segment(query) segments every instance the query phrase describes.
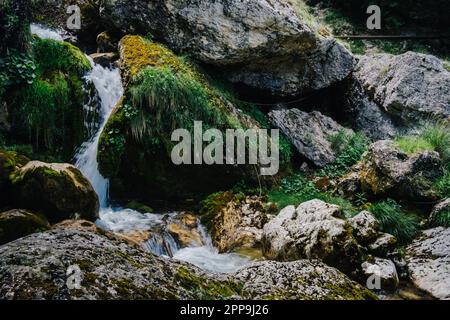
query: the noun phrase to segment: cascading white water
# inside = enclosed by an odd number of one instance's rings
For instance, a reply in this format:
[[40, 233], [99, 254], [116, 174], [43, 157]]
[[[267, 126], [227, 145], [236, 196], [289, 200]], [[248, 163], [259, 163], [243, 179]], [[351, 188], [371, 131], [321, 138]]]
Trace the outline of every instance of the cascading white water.
[[100, 115], [100, 125], [96, 134], [88, 141], [83, 144], [75, 157], [76, 161], [75, 165], [88, 179], [91, 183], [94, 189], [98, 193], [101, 208], [106, 208], [108, 205], [108, 192], [109, 182], [99, 173], [98, 166], [97, 157], [99, 140], [102, 132], [112, 112], [119, 101], [123, 94], [123, 88], [119, 69], [115, 68], [111, 69], [105, 68], [100, 65], [96, 64], [89, 58], [92, 65], [92, 70], [86, 75], [86, 80], [92, 82], [97, 90], [101, 102]]
[[[117, 68], [105, 68], [95, 63], [88, 57], [93, 69], [86, 75], [85, 80], [94, 84], [100, 99], [100, 122], [97, 132], [81, 146], [75, 158], [77, 167], [91, 183], [99, 197], [100, 205], [100, 218], [97, 222], [98, 226], [106, 230], [121, 233], [131, 233], [135, 231], [142, 231], [153, 230], [164, 225], [164, 219], [174, 217], [179, 213], [161, 214], [155, 214], [151, 213], [143, 214], [130, 209], [116, 208], [109, 207], [108, 196], [109, 181], [99, 173], [97, 158], [98, 146], [101, 134], [110, 116], [123, 94], [123, 88], [120, 73]], [[237, 254], [219, 254], [217, 249], [213, 245], [210, 237], [199, 221], [199, 229], [204, 245], [179, 249], [171, 235], [161, 228], [162, 232], [151, 238], [143, 245], [144, 249], [148, 250], [158, 255], [169, 255], [176, 259], [186, 261], [204, 269], [216, 272], [233, 272], [245, 265], [249, 264], [251, 260]], [[50, 38], [59, 41], [63, 40], [63, 36], [58, 32], [33, 23], [31, 27], [33, 33], [43, 38]]]

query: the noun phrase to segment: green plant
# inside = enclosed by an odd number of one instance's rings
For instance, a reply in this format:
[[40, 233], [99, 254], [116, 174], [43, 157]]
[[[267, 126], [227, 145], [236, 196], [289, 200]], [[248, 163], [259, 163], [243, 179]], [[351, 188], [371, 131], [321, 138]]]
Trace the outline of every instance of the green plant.
[[397, 137], [395, 141], [398, 147], [403, 151], [410, 154], [425, 151], [435, 151], [439, 153], [444, 163], [449, 165], [450, 159], [450, 126], [446, 123], [442, 121], [438, 121], [434, 122], [428, 122], [418, 134], [413, 136], [405, 136]]
[[400, 243], [408, 243], [419, 233], [419, 220], [417, 216], [413, 214], [404, 212], [401, 206], [392, 199], [388, 199], [372, 205], [369, 210], [376, 218], [379, 222], [381, 231], [394, 235]]
[[442, 198], [446, 198], [450, 197], [450, 169], [446, 168], [444, 172], [443, 176], [436, 181], [433, 186], [436, 191], [438, 196]]
[[5, 57], [0, 58], [0, 80], [2, 83], [2, 87], [6, 87], [12, 85], [17, 85], [23, 83], [28, 84], [32, 84], [36, 76], [36, 66], [31, 56], [27, 53], [22, 53], [18, 51], [13, 49], [9, 49]]
[[310, 200], [317, 199], [333, 204], [341, 206], [346, 216], [354, 216], [358, 211], [352, 203], [344, 198], [333, 196], [325, 192], [320, 191], [313, 182], [309, 180], [302, 174], [296, 174], [282, 180], [279, 186], [274, 188], [268, 192], [269, 200], [277, 205], [280, 209], [290, 205], [299, 205], [299, 204]]
[[435, 215], [432, 218], [430, 222], [433, 227], [439, 227], [439, 226], [447, 228], [450, 227], [450, 211], [448, 208], [447, 210], [443, 210], [439, 212]]
[[357, 133], [349, 135], [342, 131], [338, 132], [340, 133], [330, 137], [333, 149], [337, 151], [337, 156], [335, 162], [325, 167], [319, 174], [331, 177], [341, 176], [349, 171], [351, 167], [360, 161], [363, 154], [367, 151], [370, 141], [363, 133]]

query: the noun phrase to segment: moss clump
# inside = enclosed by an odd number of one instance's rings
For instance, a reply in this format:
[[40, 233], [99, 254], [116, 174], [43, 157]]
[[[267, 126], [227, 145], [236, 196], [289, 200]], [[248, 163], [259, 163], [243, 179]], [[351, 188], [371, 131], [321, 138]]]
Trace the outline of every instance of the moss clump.
[[243, 288], [243, 284], [235, 281], [227, 280], [221, 281], [209, 279], [200, 276], [196, 274], [192, 271], [185, 267], [180, 267], [177, 271], [176, 276], [176, 280], [179, 281], [180, 285], [187, 290], [192, 291], [197, 295], [198, 299], [206, 300], [217, 299], [225, 299], [240, 295]]
[[87, 131], [84, 126], [83, 106], [85, 97], [81, 76], [91, 68], [89, 62], [82, 52], [71, 44], [48, 39], [40, 39], [36, 38], [32, 41], [33, 55], [36, 65], [36, 79], [30, 84], [18, 87], [13, 90], [8, 103], [11, 107], [10, 115], [15, 141], [31, 143], [35, 152], [41, 154], [48, 153], [61, 155], [61, 160], [70, 160], [74, 151], [87, 137]]

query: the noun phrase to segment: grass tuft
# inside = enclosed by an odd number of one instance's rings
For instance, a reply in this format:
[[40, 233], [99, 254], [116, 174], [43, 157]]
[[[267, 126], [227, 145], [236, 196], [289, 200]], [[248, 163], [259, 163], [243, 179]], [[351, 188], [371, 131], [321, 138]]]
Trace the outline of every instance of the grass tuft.
[[413, 240], [413, 238], [419, 233], [419, 219], [416, 215], [404, 212], [401, 206], [393, 200], [389, 199], [371, 205], [369, 210], [376, 218], [379, 222], [381, 231], [394, 235], [400, 243], [407, 243]]

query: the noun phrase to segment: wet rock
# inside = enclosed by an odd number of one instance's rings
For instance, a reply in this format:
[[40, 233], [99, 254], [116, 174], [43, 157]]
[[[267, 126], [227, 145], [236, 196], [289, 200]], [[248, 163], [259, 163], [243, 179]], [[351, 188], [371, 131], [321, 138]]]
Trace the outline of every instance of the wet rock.
[[338, 206], [329, 204], [319, 200], [313, 200], [301, 204], [297, 209], [293, 206], [286, 207], [272, 220], [264, 226], [262, 242], [263, 246], [263, 252], [266, 258], [282, 261], [289, 261], [306, 258], [311, 259], [319, 259], [329, 265], [337, 268], [345, 273], [350, 274], [359, 269], [361, 262], [361, 252], [360, 247], [353, 235], [350, 223], [344, 219], [341, 208]]
[[0, 245], [4, 244], [23, 237], [33, 233], [38, 232], [44, 231], [49, 229], [49, 225], [48, 221], [44, 218], [40, 216], [25, 210], [17, 209], [12, 210], [0, 213]]
[[406, 248], [406, 259], [411, 280], [419, 288], [429, 293], [436, 298], [441, 299], [450, 299], [450, 228], [445, 228], [439, 227], [424, 231], [423, 234], [410, 245]]
[[298, 95], [307, 91], [325, 88], [349, 75], [355, 65], [355, 60], [347, 49], [332, 38], [319, 31], [323, 29], [309, 18], [302, 8], [293, 7], [289, 2], [277, 0], [269, 2], [263, 0], [247, 1], [231, 0], [182, 2], [173, 0], [161, 0], [145, 3], [138, 0], [123, 0], [117, 1], [109, 0], [104, 2], [101, 13], [101, 17], [124, 33], [134, 34], [138, 33], [145, 34], [150, 33], [177, 52], [188, 52], [199, 61], [222, 68], [231, 81], [241, 83], [254, 88], [267, 90], [276, 95]]
[[354, 114], [356, 127], [365, 131], [367, 135], [375, 139], [392, 138], [398, 134], [416, 130], [431, 119], [443, 119], [448, 121], [450, 117], [450, 73], [445, 68], [441, 60], [433, 56], [412, 52], [408, 52], [400, 55], [380, 54], [361, 57], [354, 73], [354, 83], [350, 91], [349, 105]]
[[374, 143], [370, 146], [362, 161], [360, 174], [362, 187], [363, 191], [376, 196], [386, 196], [397, 199], [416, 201], [424, 201], [437, 199], [432, 187], [434, 181], [443, 174], [442, 163], [438, 153], [428, 151], [415, 154], [410, 156], [398, 149], [393, 141], [389, 140], [382, 140]]
[[377, 256], [381, 257], [385, 257], [396, 248], [397, 244], [397, 239], [392, 235], [387, 233], [383, 233], [378, 236], [378, 237], [373, 243], [369, 244], [368, 248], [371, 253]]
[[332, 119], [316, 111], [309, 113], [304, 112], [297, 109], [278, 109], [270, 112], [269, 117], [274, 125], [280, 128], [282, 132], [286, 135], [299, 153], [318, 167], [323, 167], [335, 161], [336, 157], [330, 138], [343, 131], [351, 135], [352, 131], [344, 128]]
[[203, 240], [198, 228], [198, 218], [194, 215], [190, 213], [184, 213], [169, 221], [167, 225], [166, 230], [173, 236], [180, 248], [188, 247], [193, 245], [195, 246], [199, 246], [203, 245]]
[[287, 262], [265, 261], [255, 263], [238, 271], [235, 277], [245, 283], [243, 289], [243, 296], [258, 299], [274, 299], [315, 300], [371, 300], [378, 299], [371, 292], [355, 282], [352, 281], [339, 271], [317, 260], [299, 260], [292, 262]]
[[394, 291], [398, 288], [399, 280], [395, 265], [392, 261], [385, 259], [375, 258], [371, 261], [367, 261], [362, 264], [362, 267], [365, 277], [370, 279], [368, 282], [375, 285], [380, 285], [380, 287], [375, 289], [387, 291]]
[[201, 211], [202, 217], [202, 221], [206, 224], [210, 231], [213, 242], [220, 252], [228, 252], [234, 249], [241, 248], [257, 248], [261, 246], [262, 229], [264, 225], [268, 220], [267, 213], [268, 210], [264, 207], [265, 200], [259, 197], [246, 197], [240, 194], [234, 194], [229, 192], [212, 195], [202, 202], [202, 207]]
[[370, 212], [366, 211], [362, 211], [357, 215], [348, 220], [353, 230], [353, 234], [357, 240], [361, 244], [366, 245], [371, 242], [372, 242], [377, 238], [379, 229], [379, 223], [376, 219]]
[[80, 171], [73, 166], [68, 164], [49, 164], [37, 161], [31, 161], [14, 172], [13, 181], [16, 201], [23, 207], [32, 210], [40, 211], [46, 216], [49, 221], [53, 223], [68, 219], [77, 218], [89, 220], [94, 220], [98, 217], [99, 203], [98, 197], [88, 180], [82, 175]]
[[95, 53], [90, 55], [90, 56], [96, 64], [98, 64], [104, 67], [108, 67], [112, 64], [119, 58], [118, 54], [111, 52], [107, 52], [109, 53]]
[[99, 33], [96, 39], [99, 54], [100, 53], [109, 52], [113, 52], [117, 51], [117, 41], [116, 43], [107, 31], [106, 31]]

